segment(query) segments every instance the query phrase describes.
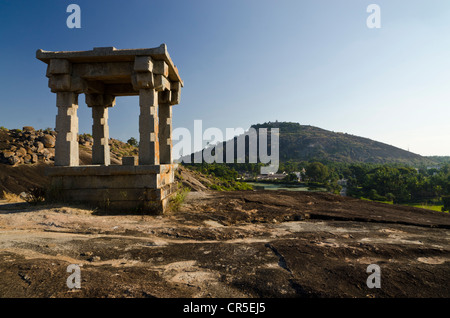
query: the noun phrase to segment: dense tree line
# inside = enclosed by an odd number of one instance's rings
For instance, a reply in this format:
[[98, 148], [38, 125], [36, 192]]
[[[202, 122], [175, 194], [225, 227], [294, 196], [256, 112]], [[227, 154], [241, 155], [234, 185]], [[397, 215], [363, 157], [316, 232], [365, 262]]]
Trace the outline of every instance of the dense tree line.
[[[280, 164], [279, 172], [286, 172], [288, 176], [277, 182], [298, 183], [297, 175], [293, 172], [301, 174], [302, 183], [322, 185], [332, 192], [339, 193], [342, 187], [337, 181], [346, 179], [346, 194], [353, 197], [381, 201], [391, 201], [395, 203], [420, 203], [424, 202], [443, 203], [446, 210], [450, 209], [450, 164], [446, 163], [436, 167], [421, 167], [417, 168], [399, 164], [343, 163], [310, 161], [312, 162], [285, 162]], [[262, 164], [203, 164], [190, 164], [191, 167], [204, 173], [228, 180], [235, 180], [244, 173], [255, 176], [259, 174]]]
[[306, 168], [305, 179], [311, 181], [318, 181], [330, 185], [336, 184], [338, 180], [346, 179], [347, 196], [366, 198], [379, 201], [392, 201], [395, 203], [406, 203], [439, 202], [444, 203], [444, 208], [450, 207], [450, 164], [446, 163], [435, 167], [414, 167], [397, 164], [383, 164], [355, 163], [351, 164], [327, 162], [322, 165], [326, 168], [318, 180], [315, 176], [317, 169], [310, 170], [318, 163], [298, 162], [289, 162], [281, 165], [280, 168], [288, 172], [295, 171], [299, 171], [303, 168]]
[[347, 179], [347, 194], [351, 196], [360, 197], [365, 197], [373, 200], [388, 201], [392, 201], [395, 203], [402, 203], [423, 202], [436, 200], [440, 200], [444, 196], [450, 195], [450, 165], [446, 164], [439, 168], [416, 168], [391, 165], [385, 165], [374, 167], [367, 165], [361, 165], [353, 164], [341, 170], [343, 177]]

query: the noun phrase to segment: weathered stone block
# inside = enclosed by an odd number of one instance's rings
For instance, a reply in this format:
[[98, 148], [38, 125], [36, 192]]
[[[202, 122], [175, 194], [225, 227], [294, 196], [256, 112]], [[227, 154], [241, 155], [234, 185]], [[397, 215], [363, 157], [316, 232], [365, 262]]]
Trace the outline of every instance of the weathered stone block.
[[161, 60], [162, 61], [154, 61], [153, 66], [153, 73], [155, 74], [162, 75], [167, 78], [169, 74], [169, 68], [166, 62]]
[[84, 93], [89, 94], [104, 94], [105, 88], [106, 85], [101, 81], [95, 80], [83, 80], [84, 89]]
[[153, 68], [153, 64], [154, 65], [151, 57], [149, 56], [136, 56], [134, 64], [134, 71], [139, 72], [152, 72]]
[[156, 106], [157, 104], [157, 93], [152, 89], [142, 89], [140, 90], [139, 91], [139, 104], [141, 107], [144, 106]]
[[68, 60], [64, 59], [51, 59], [48, 68], [48, 73], [53, 74], [66, 74], [70, 73], [71, 69], [71, 64]]
[[124, 79], [129, 79], [133, 71], [133, 62], [108, 62], [79, 63], [73, 64], [72, 69], [72, 75], [81, 77], [87, 80], [101, 80], [114, 78], [117, 79], [126, 78]]
[[52, 92], [55, 92], [70, 91], [71, 87], [71, 76], [67, 74], [62, 74], [56, 75], [57, 74], [53, 75], [49, 78], [49, 88], [51, 88]]
[[154, 74], [154, 88], [157, 92], [158, 91], [170, 90], [170, 83], [168, 79], [162, 75]]
[[181, 91], [181, 83], [179, 82], [171, 82], [171, 85], [170, 90]]
[[176, 105], [180, 103], [181, 93], [181, 91], [172, 90], [171, 93], [171, 97], [170, 104], [172, 105]]
[[171, 94], [170, 98], [171, 98], [170, 104], [172, 105], [175, 105], [180, 103], [181, 89], [181, 83], [179, 82], [171, 82], [170, 84], [171, 86], [170, 91], [171, 89]]
[[136, 76], [136, 82], [138, 87], [141, 88], [153, 88], [154, 86], [154, 81], [153, 74], [150, 72], [146, 72], [148, 73], [137, 73]]
[[56, 103], [57, 107], [71, 107], [75, 105], [78, 105], [78, 94], [72, 93], [74, 92], [58, 92], [57, 95]]
[[171, 99], [171, 91], [169, 90], [163, 90], [165, 91], [158, 92], [158, 100], [159, 104], [166, 104], [170, 103]]
[[105, 175], [109, 176], [112, 175], [134, 175], [157, 174], [164, 174], [172, 172], [177, 168], [177, 164], [172, 164], [170, 165], [167, 164], [163, 165], [146, 165], [132, 166], [114, 165], [107, 167], [99, 165], [90, 166], [64, 167], [53, 167], [46, 171], [47, 175], [52, 176], [64, 176]]
[[85, 94], [85, 100], [86, 104], [90, 107], [98, 106], [111, 107], [115, 106], [115, 96], [107, 94]]
[[[81, 78], [82, 77], [76, 76], [72, 76], [71, 79], [71, 86], [70, 91], [75, 92], [79, 94], [85, 92], [91, 93], [91, 91], [88, 91], [86, 81]], [[95, 91], [96, 94], [99, 91]]]
[[122, 157], [122, 165], [130, 166], [134, 166], [138, 165], [138, 157], [134, 156], [131, 156], [127, 157]]
[[144, 212], [153, 213], [162, 213], [170, 196], [176, 191], [176, 184], [173, 182], [176, 165], [163, 165], [159, 166], [112, 166], [108, 167], [102, 166], [56, 167], [51, 167], [47, 170], [47, 174], [51, 176], [53, 186], [58, 189], [58, 191], [62, 197], [71, 201], [85, 202], [102, 208], [106, 207], [111, 210], [124, 209], [123, 212], [131, 213], [137, 209]]
[[162, 187], [157, 187], [156, 182], [157, 181], [156, 174], [151, 175], [133, 175], [133, 177], [121, 175], [87, 176], [64, 176], [61, 183], [62, 189], [107, 189], [111, 190], [124, 189], [139, 190], [152, 188], [153, 189], [157, 189]]

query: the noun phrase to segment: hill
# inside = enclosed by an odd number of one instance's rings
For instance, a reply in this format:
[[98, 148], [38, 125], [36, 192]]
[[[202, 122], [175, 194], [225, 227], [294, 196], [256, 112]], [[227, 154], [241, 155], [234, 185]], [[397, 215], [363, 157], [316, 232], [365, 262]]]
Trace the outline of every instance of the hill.
[[[384, 143], [361, 137], [345, 133], [335, 132], [308, 125], [302, 125], [298, 123], [288, 122], [269, 122], [261, 124], [257, 124], [250, 126], [258, 132], [260, 128], [267, 128], [270, 136], [270, 129], [279, 128], [279, 156], [280, 162], [292, 162], [309, 161], [313, 160], [323, 162], [358, 163], [374, 163], [378, 164], [393, 163], [418, 166], [423, 165], [433, 165], [437, 163], [433, 157], [425, 157]], [[247, 140], [246, 145], [246, 154], [248, 154], [249, 145]], [[234, 140], [235, 150], [237, 145], [237, 139], [235, 136]], [[225, 154], [226, 148], [226, 144], [231, 140], [223, 143]]]
[[335, 132], [312, 126], [295, 123], [285, 123], [272, 122], [259, 125], [251, 126], [256, 129], [263, 127], [268, 128], [280, 128], [280, 161], [286, 161], [290, 160], [297, 161], [307, 161], [313, 159], [321, 161], [346, 162], [347, 163], [354, 162], [377, 163], [397, 163], [414, 165], [421, 164], [430, 164], [434, 161], [419, 155], [384, 143], [361, 137], [345, 133]]
[[450, 162], [450, 156], [428, 156], [425, 158], [427, 158], [434, 162], [438, 164], [449, 164]]

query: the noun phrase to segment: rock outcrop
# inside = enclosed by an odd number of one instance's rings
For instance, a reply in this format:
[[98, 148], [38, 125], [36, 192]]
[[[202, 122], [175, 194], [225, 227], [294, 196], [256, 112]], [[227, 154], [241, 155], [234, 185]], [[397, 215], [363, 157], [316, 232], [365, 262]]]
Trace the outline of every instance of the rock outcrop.
[[22, 130], [18, 129], [9, 130], [5, 128], [0, 128], [0, 163], [13, 165], [24, 164], [32, 164], [40, 162], [45, 163], [49, 163], [54, 160], [56, 135], [56, 132], [49, 129], [43, 130], [36, 130], [30, 126], [25, 126]]
[[[7, 129], [0, 126], [0, 164], [16, 166], [23, 164], [35, 164], [39, 163], [54, 164], [56, 137], [57, 133], [49, 128], [44, 130], [41, 129], [37, 130], [30, 126], [26, 126], [21, 129]], [[138, 148], [134, 146], [116, 139], [110, 138], [109, 143], [111, 154], [111, 164], [121, 164], [121, 158], [124, 156], [138, 156]], [[77, 139], [80, 147], [80, 164], [91, 164], [93, 140], [92, 136], [88, 134], [79, 134]]]

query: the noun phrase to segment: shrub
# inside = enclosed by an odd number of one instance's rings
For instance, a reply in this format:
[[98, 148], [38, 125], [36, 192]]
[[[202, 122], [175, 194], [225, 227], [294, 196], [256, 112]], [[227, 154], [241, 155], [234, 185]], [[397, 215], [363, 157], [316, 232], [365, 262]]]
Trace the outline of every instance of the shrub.
[[442, 211], [450, 211], [450, 196], [448, 195], [446, 196], [442, 196], [442, 200], [443, 204]]
[[169, 209], [172, 211], [178, 211], [185, 199], [187, 194], [190, 192], [190, 189], [186, 187], [180, 187], [176, 194], [170, 199], [169, 205]]
[[31, 204], [37, 204], [41, 202], [45, 201], [46, 193], [45, 189], [40, 187], [37, 187], [30, 189], [30, 191], [25, 198], [24, 197], [25, 201]]
[[379, 195], [375, 189], [371, 189], [369, 192], [369, 198], [370, 200], [379, 201], [387, 201], [386, 197]]
[[395, 197], [395, 195], [391, 193], [387, 193], [385, 196], [388, 202], [389, 201], [394, 201]]

